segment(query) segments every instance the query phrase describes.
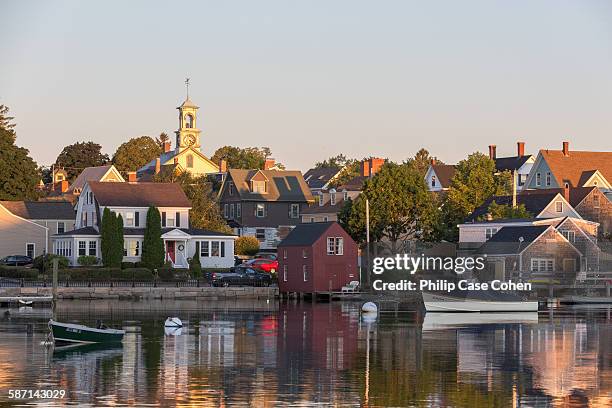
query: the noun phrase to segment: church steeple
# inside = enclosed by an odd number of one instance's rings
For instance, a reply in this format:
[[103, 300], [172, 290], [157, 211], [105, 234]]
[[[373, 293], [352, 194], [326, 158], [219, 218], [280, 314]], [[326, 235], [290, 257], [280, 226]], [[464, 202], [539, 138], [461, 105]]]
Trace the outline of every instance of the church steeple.
[[197, 110], [200, 108], [192, 102], [189, 97], [189, 78], [187, 78], [185, 82], [187, 91], [186, 100], [177, 108], [179, 111], [179, 128], [176, 132], [176, 149], [177, 153], [189, 147], [200, 148], [200, 131], [197, 127]]

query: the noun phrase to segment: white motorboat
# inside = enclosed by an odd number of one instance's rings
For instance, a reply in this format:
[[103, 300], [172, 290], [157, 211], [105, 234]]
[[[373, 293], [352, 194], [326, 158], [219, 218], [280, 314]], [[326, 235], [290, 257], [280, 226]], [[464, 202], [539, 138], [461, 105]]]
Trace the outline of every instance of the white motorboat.
[[426, 292], [422, 292], [423, 301], [427, 312], [532, 312], [538, 310], [538, 302], [525, 300], [518, 296], [511, 294], [499, 292], [477, 291], [465, 291], [461, 292], [448, 294], [442, 294]]
[[538, 312], [532, 312], [498, 313], [483, 313], [479, 312], [465, 313], [429, 312], [425, 314], [422, 328], [424, 331], [456, 328], [473, 326], [509, 324], [536, 324], [538, 321]]

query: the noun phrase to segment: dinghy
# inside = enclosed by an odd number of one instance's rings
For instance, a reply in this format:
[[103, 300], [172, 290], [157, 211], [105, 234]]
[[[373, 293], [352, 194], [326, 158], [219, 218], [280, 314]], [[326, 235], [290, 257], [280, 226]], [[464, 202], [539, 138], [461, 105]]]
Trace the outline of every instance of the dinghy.
[[518, 295], [496, 291], [457, 291], [446, 294], [442, 294], [426, 292], [422, 292], [423, 301], [427, 312], [532, 312], [538, 310], [538, 302], [525, 300]]
[[165, 322], [165, 327], [170, 328], [179, 328], [183, 327], [183, 325], [181, 319], [177, 317], [168, 317]]
[[65, 323], [61, 323], [50, 319], [49, 324], [53, 340], [56, 343], [106, 343], [120, 343], [126, 331], [116, 329], [108, 328], [99, 322], [98, 327], [96, 328], [86, 326], [77, 324]]

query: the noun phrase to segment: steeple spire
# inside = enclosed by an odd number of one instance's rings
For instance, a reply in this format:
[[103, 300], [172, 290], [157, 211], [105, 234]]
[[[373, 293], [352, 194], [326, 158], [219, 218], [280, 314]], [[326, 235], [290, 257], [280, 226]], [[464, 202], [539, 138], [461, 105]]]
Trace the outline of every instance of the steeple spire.
[[185, 80], [186, 92], [186, 99], [189, 100], [189, 92], [190, 78], [186, 78]]

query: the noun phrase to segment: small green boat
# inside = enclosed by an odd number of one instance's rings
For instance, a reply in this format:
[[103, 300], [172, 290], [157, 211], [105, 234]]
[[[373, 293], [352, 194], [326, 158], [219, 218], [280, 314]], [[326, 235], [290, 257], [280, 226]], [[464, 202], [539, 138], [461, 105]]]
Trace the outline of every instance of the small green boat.
[[50, 319], [49, 324], [54, 343], [79, 343], [83, 344], [96, 343], [119, 343], [122, 341], [125, 331], [103, 327], [95, 328], [77, 324], [65, 323], [61, 323]]

